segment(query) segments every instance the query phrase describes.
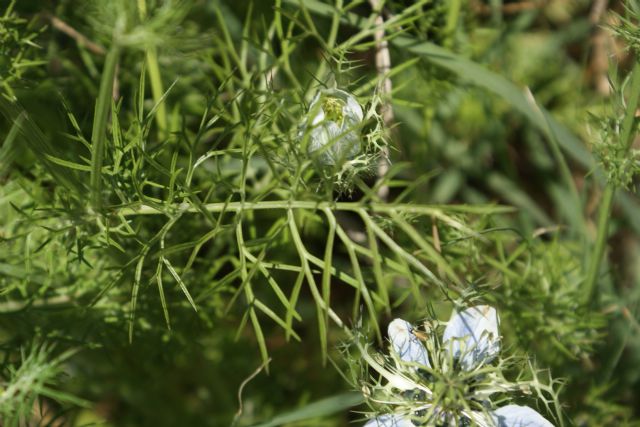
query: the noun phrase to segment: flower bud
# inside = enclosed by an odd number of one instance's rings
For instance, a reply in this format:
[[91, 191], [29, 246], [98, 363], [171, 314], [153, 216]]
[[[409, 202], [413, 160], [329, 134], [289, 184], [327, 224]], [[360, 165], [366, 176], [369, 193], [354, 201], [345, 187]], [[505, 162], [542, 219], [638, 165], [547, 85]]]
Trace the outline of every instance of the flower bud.
[[360, 132], [360, 126], [363, 120], [363, 112], [355, 97], [347, 92], [337, 89], [327, 89], [318, 92], [310, 105], [300, 136], [308, 132], [309, 136], [308, 153], [322, 164], [327, 165], [340, 165], [346, 160], [353, 158], [359, 153], [361, 141]]

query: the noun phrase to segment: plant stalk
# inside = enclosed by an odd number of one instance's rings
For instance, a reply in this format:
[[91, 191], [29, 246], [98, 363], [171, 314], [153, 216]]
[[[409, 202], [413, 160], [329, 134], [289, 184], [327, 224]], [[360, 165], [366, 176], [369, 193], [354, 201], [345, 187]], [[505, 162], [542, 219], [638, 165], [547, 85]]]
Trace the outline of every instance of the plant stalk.
[[148, 47], [146, 54], [147, 65], [154, 104], [157, 104], [157, 113], [155, 117], [158, 127], [158, 134], [161, 139], [165, 137], [167, 128], [168, 127], [165, 101], [162, 99], [164, 95], [164, 91], [157, 54], [155, 47]]
[[[164, 95], [164, 89], [161, 76], [156, 46], [148, 46], [146, 49], [146, 60], [153, 100], [157, 107], [155, 118], [158, 126], [158, 135], [160, 139], [165, 138], [168, 125], [167, 120], [167, 115], [165, 101], [162, 99]], [[146, 19], [147, 11], [146, 0], [139, 0], [137, 1], [139, 15], [141, 20]]]
[[90, 180], [91, 190], [91, 200], [92, 206], [95, 211], [99, 211], [102, 206], [102, 180], [101, 173], [104, 155], [104, 145], [106, 137], [106, 127], [112, 103], [112, 94], [114, 78], [120, 50], [118, 46], [114, 44], [107, 54], [101, 79], [98, 98], [96, 102], [92, 131], [91, 172]]
[[[587, 303], [591, 303], [597, 295], [596, 290], [596, 286], [608, 236], [609, 226], [609, 221], [613, 204], [613, 201], [617, 187], [614, 183], [608, 182], [605, 187], [598, 215], [597, 234], [595, 244], [588, 268], [587, 277], [585, 284], [585, 297]], [[628, 101], [626, 113], [622, 123], [620, 143], [624, 145], [623, 156], [627, 154], [633, 142], [635, 113], [638, 107], [640, 96], [640, 62], [636, 61], [632, 70], [630, 94]]]
[[[374, 212], [393, 212], [400, 211], [409, 213], [433, 215], [437, 218], [441, 218], [447, 222], [443, 216], [446, 211], [482, 214], [493, 213], [510, 213], [516, 211], [512, 207], [497, 205], [483, 206], [461, 205], [434, 205], [373, 203], [312, 201], [294, 200], [282, 200], [280, 201], [241, 202], [223, 202], [203, 204], [202, 208], [209, 212], [231, 212], [236, 213], [244, 211], [283, 209], [296, 209], [319, 210], [328, 209], [358, 212], [364, 209]], [[125, 216], [148, 215], [165, 215], [166, 212], [153, 206], [141, 204], [136, 206], [122, 207], [111, 214]], [[196, 213], [201, 212], [200, 208], [194, 206], [186, 207], [179, 205], [174, 205], [174, 209], [179, 209], [185, 213]]]
[[612, 204], [615, 193], [615, 185], [611, 183], [607, 183], [603, 194], [598, 215], [597, 230], [597, 234], [594, 248], [588, 267], [587, 278], [585, 286], [585, 291], [586, 303], [591, 302], [595, 295], [595, 290], [601, 262], [607, 241], [609, 225], [609, 220], [613, 203]]

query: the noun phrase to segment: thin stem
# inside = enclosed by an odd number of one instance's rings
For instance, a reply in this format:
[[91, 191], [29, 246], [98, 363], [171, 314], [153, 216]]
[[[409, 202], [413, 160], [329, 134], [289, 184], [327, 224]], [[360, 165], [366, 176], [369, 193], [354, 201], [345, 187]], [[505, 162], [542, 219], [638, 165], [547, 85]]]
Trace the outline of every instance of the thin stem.
[[453, 44], [456, 27], [457, 27], [460, 13], [461, 5], [461, 0], [452, 0], [450, 3], [447, 18], [445, 30], [445, 34], [447, 35], [447, 39], [445, 43], [448, 48]]
[[[204, 209], [209, 212], [236, 212], [252, 210], [297, 209], [321, 210], [327, 208], [336, 210], [351, 211], [357, 212], [365, 208], [369, 209], [373, 212], [390, 212], [400, 211], [408, 213], [431, 215], [443, 219], [444, 211], [482, 214], [493, 213], [506, 213], [515, 211], [512, 207], [494, 205], [488, 206], [448, 205], [434, 205], [400, 204], [391, 205], [383, 203], [336, 202], [318, 201], [288, 201], [235, 202], [224, 202], [204, 204], [200, 207], [192, 207], [186, 208], [176, 205], [175, 208], [187, 213], [197, 213]], [[130, 216], [139, 215], [158, 215], [167, 213], [155, 207], [141, 204], [135, 207], [124, 207], [115, 212], [114, 215]], [[449, 225], [456, 227], [457, 223]]]
[[597, 235], [595, 244], [588, 268], [587, 278], [585, 286], [585, 295], [588, 302], [592, 301], [595, 291], [595, 287], [599, 272], [602, 257], [603, 257], [608, 235], [609, 221], [612, 205], [613, 198], [615, 194], [615, 185], [611, 183], [607, 183], [603, 195], [598, 216], [597, 231]]
[[75, 40], [79, 46], [83, 47], [92, 52], [99, 55], [103, 55], [106, 53], [106, 49], [102, 46], [96, 43], [91, 40], [86, 36], [78, 31], [67, 23], [55, 16], [51, 15], [49, 17], [52, 27], [62, 32]]
[[540, 108], [530, 90], [526, 87], [525, 94], [527, 100], [531, 103], [532, 107], [536, 109], [546, 124], [546, 129], [547, 137], [552, 154], [559, 168], [560, 175], [565, 182], [567, 188], [572, 199], [572, 205], [578, 207], [574, 218], [569, 221], [577, 221], [576, 228], [586, 235], [587, 228], [585, 219], [582, 214], [582, 203], [569, 166], [562, 152], [560, 145], [558, 141], [558, 137], [551, 123], [549, 113]]
[[[332, 17], [331, 25], [326, 43], [324, 47], [325, 51], [332, 55], [336, 42], [341, 19], [340, 10], [341, 12], [343, 0], [337, 0]], [[322, 81], [324, 80], [327, 67], [327, 60], [322, 60], [315, 74], [316, 78]], [[309, 87], [308, 92], [310, 93], [315, 90], [315, 86], [313, 85]]]
[[91, 174], [90, 180], [92, 195], [91, 193], [92, 206], [97, 211], [101, 210], [102, 200], [101, 190], [102, 184], [102, 168], [104, 153], [104, 145], [106, 137], [106, 130], [107, 122], [112, 103], [112, 91], [115, 73], [120, 51], [118, 46], [115, 44], [107, 54], [102, 75], [98, 98], [96, 104], [92, 131]]
[[[596, 241], [588, 268], [587, 277], [585, 284], [585, 294], [586, 302], [592, 302], [596, 295], [595, 290], [601, 263], [607, 241], [609, 223], [616, 187], [614, 183], [608, 182], [605, 187], [601, 204], [598, 216], [598, 224]], [[640, 95], [640, 62], [636, 62], [632, 71], [630, 93], [626, 113], [622, 125], [620, 143], [624, 145], [623, 155], [626, 155], [631, 146], [635, 134], [634, 129], [635, 114], [638, 107]]]
[[154, 104], [157, 105], [157, 113], [155, 117], [158, 127], [158, 131], [160, 138], [164, 138], [168, 126], [165, 102], [163, 99], [164, 91], [159, 65], [156, 48], [151, 46], [147, 50], [146, 54], [147, 64], [147, 70], [148, 70]]
[[626, 155], [632, 145], [634, 139], [633, 136], [635, 135], [634, 128], [634, 124], [636, 113], [638, 107], [640, 95], [640, 62], [637, 60], [632, 71], [631, 91], [625, 116], [623, 120], [621, 132], [621, 142], [623, 143], [625, 148], [624, 153]]
[[142, 19], [144, 19], [146, 17], [147, 11], [146, 4], [146, 0], [138, 0], [137, 3], [139, 14], [141, 18]]
[[[147, 69], [149, 76], [152, 94], [155, 106], [157, 104], [157, 111], [155, 117], [158, 127], [159, 138], [164, 137], [167, 127], [167, 120], [166, 107], [163, 99], [164, 91], [160, 70], [156, 48], [153, 46], [149, 46], [146, 50], [146, 55]], [[139, 0], [137, 1], [139, 15], [141, 20], [146, 19], [147, 11], [146, 0]]]
[[[384, 21], [381, 8], [382, 5], [380, 0], [368, 0], [373, 10], [377, 14], [375, 22], [377, 28], [374, 34], [374, 39], [376, 43], [376, 54], [375, 58], [378, 75], [380, 80], [378, 88], [383, 99], [380, 110], [385, 126], [390, 130], [394, 120], [394, 115], [391, 102], [392, 86], [392, 82], [389, 75], [391, 68], [391, 59], [388, 46], [388, 42], [385, 37]], [[378, 181], [383, 181], [389, 170], [389, 148], [384, 146], [378, 163], [377, 174]], [[381, 183], [377, 192], [378, 197], [383, 201], [387, 201], [390, 192], [388, 184]]]

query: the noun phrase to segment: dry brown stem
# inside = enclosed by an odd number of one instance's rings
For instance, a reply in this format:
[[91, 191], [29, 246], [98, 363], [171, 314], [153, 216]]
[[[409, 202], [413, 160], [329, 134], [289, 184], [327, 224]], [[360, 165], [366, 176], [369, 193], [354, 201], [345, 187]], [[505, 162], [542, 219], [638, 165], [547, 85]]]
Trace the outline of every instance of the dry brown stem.
[[102, 46], [92, 41], [87, 37], [60, 19], [54, 16], [49, 16], [49, 19], [53, 27], [54, 28], [62, 32], [72, 38], [81, 46], [85, 48], [93, 53], [100, 55], [106, 55], [106, 49]]
[[[376, 52], [375, 59], [377, 71], [380, 79], [379, 88], [380, 94], [383, 100], [380, 111], [385, 125], [389, 130], [394, 120], [394, 116], [391, 102], [392, 82], [388, 75], [391, 69], [391, 61], [387, 39], [385, 41], [384, 21], [382, 14], [380, 0], [369, 0], [372, 9], [378, 14], [375, 21], [376, 27], [374, 34], [374, 38], [376, 45]], [[389, 153], [388, 148], [385, 148], [379, 160], [377, 171], [378, 180], [383, 180], [389, 169]], [[389, 189], [388, 185], [380, 185], [377, 194], [381, 201], [387, 201], [389, 194]]]

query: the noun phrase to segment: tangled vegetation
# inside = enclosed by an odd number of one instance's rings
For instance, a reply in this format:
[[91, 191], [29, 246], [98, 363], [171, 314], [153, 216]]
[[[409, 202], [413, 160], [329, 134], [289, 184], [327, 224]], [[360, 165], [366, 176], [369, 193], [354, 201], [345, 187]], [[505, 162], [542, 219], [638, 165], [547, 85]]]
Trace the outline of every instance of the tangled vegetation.
[[640, 386], [640, 203], [636, 188], [640, 163], [637, 143], [640, 90], [640, 4], [635, 0], [491, 0], [135, 0], [10, 0], [0, 6], [0, 424], [8, 426], [197, 426], [524, 425], [527, 418], [542, 426], [640, 425], [637, 391]]

